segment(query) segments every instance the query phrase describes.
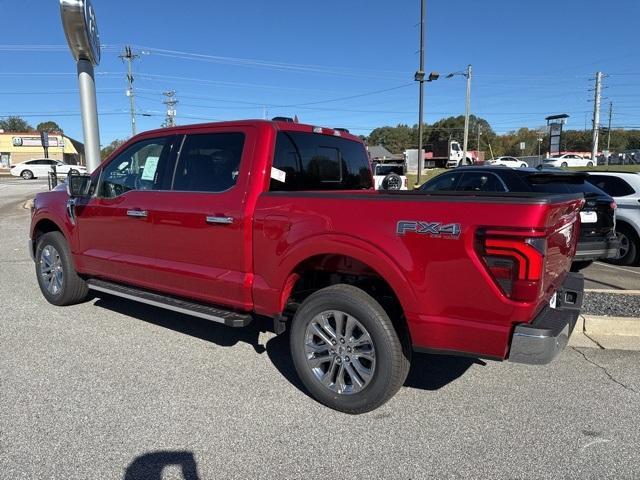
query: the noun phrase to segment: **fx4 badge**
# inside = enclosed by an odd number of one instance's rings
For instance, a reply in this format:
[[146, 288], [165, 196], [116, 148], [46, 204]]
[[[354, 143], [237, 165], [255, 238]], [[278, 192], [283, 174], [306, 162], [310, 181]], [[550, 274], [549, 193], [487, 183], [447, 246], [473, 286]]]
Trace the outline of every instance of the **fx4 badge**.
[[454, 223], [443, 224], [439, 222], [415, 221], [398, 221], [396, 232], [399, 235], [404, 235], [411, 232], [421, 234], [425, 234], [434, 237], [458, 238], [461, 232], [460, 224]]

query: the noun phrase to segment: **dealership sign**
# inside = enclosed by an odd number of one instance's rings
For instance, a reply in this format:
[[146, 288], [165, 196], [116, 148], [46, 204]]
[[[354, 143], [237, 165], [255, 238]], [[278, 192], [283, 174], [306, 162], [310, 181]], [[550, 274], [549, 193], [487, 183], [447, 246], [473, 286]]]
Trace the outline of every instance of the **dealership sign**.
[[[43, 143], [41, 136], [12, 136], [12, 142], [13, 146], [18, 147], [41, 147], [45, 146]], [[48, 138], [48, 147], [64, 147], [64, 140], [60, 137], [50, 135]]]
[[60, 0], [61, 16], [66, 37], [73, 56], [76, 60], [88, 60], [94, 65], [99, 65], [101, 53], [100, 40], [97, 25], [95, 12], [91, 0]]

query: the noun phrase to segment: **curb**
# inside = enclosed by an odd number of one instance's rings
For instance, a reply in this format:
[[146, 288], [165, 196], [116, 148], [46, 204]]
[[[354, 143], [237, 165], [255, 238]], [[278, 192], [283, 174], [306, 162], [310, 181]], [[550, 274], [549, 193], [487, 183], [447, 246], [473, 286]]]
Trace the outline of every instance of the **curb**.
[[584, 293], [601, 293], [606, 294], [627, 295], [640, 295], [640, 290], [629, 290], [609, 289], [584, 289]]
[[640, 318], [636, 317], [617, 317], [588, 315], [581, 315], [576, 329], [582, 326], [582, 331], [588, 335], [611, 335], [639, 337], [638, 341], [640, 342]]
[[569, 346], [573, 348], [592, 348], [608, 350], [640, 351], [640, 318], [632, 317], [613, 317], [589, 315], [580, 315], [578, 319], [573, 333], [569, 339]]

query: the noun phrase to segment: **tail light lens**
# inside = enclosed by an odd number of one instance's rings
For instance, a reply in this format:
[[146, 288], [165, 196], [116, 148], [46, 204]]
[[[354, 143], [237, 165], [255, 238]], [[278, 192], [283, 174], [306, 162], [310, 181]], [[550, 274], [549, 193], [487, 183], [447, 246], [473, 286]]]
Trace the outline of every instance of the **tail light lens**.
[[545, 268], [546, 238], [541, 237], [514, 236], [506, 234], [495, 234], [483, 232], [478, 234], [477, 251], [484, 265], [496, 284], [507, 297], [514, 301], [529, 302], [537, 300], [542, 293], [544, 272]]
[[404, 187], [408, 187], [408, 179], [406, 178], [404, 178]]

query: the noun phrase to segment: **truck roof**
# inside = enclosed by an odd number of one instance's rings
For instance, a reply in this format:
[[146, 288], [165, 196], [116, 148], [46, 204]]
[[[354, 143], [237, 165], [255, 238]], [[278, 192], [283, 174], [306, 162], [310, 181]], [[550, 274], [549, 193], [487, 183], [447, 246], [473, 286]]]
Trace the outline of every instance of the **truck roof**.
[[144, 132], [146, 134], [150, 133], [173, 132], [183, 132], [184, 130], [205, 128], [210, 127], [256, 126], [265, 125], [270, 125], [278, 131], [289, 131], [304, 132], [336, 136], [363, 143], [360, 138], [348, 132], [347, 130], [336, 127], [327, 127], [319, 125], [315, 125], [276, 120], [252, 119], [239, 120], [215, 122], [211, 122], [183, 125], [172, 127], [156, 129]]

